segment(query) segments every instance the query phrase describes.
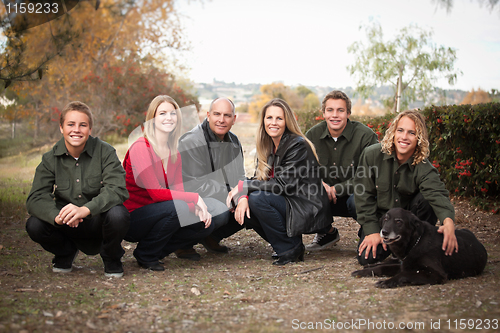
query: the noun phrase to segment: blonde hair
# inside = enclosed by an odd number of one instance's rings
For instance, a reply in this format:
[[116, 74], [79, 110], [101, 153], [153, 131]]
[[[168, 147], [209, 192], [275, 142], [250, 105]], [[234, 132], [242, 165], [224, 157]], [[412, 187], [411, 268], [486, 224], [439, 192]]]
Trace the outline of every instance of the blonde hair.
[[279, 98], [275, 98], [268, 102], [263, 108], [260, 114], [260, 122], [257, 137], [256, 149], [258, 161], [256, 171], [256, 178], [260, 180], [268, 180], [271, 168], [267, 161], [268, 156], [272, 153], [273, 145], [272, 139], [265, 130], [264, 121], [267, 109], [272, 106], [280, 107], [284, 112], [286, 130], [303, 138], [310, 146], [317, 160], [318, 159], [315, 148], [311, 141], [306, 138], [300, 129], [294, 114], [287, 102]]
[[381, 142], [382, 148], [382, 152], [391, 155], [395, 148], [394, 143], [394, 137], [399, 122], [402, 117], [407, 117], [414, 121], [416, 130], [417, 144], [413, 156], [414, 159], [412, 165], [415, 165], [423, 161], [428, 157], [430, 152], [429, 147], [428, 135], [424, 117], [418, 110], [407, 110], [400, 113], [395, 117], [387, 130], [383, 139]]
[[171, 160], [174, 164], [176, 162], [178, 151], [178, 140], [181, 134], [182, 124], [182, 115], [180, 107], [172, 97], [165, 95], [159, 95], [152, 100], [147, 110], [143, 136], [149, 141], [149, 142], [156, 154], [160, 156], [158, 149], [158, 143], [155, 136], [155, 127], [153, 119], [155, 118], [158, 107], [163, 103], [169, 103], [174, 106], [177, 116], [177, 123], [175, 128], [169, 135], [167, 144], [168, 144], [170, 151]]

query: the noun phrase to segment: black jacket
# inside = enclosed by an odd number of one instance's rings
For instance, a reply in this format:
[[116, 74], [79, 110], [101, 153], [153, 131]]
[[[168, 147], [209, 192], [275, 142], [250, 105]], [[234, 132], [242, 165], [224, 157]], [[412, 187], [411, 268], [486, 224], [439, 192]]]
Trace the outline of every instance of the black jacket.
[[268, 157], [267, 163], [274, 167], [274, 177], [266, 181], [254, 179], [244, 182], [243, 188], [249, 192], [258, 191], [265, 191], [284, 196], [287, 203], [286, 217], [287, 233], [289, 237], [310, 233], [314, 233], [332, 224], [332, 216], [328, 196], [323, 186], [319, 171], [319, 165], [309, 145], [302, 137], [286, 131], [281, 138], [277, 151]]
[[245, 173], [243, 159], [242, 147], [236, 135], [230, 132], [226, 134], [223, 141], [218, 140], [210, 128], [206, 118], [203, 123], [198, 125], [190, 131], [184, 134], [179, 141], [179, 152], [181, 153], [183, 178], [185, 191], [198, 193], [202, 198], [209, 197], [214, 198], [225, 203], [229, 190], [238, 184], [239, 181], [245, 179]]

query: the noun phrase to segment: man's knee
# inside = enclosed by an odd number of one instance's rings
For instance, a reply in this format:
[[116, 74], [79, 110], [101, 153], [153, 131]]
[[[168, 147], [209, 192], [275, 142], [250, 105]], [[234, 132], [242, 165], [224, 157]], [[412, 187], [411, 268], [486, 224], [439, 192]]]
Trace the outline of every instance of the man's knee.
[[34, 216], [30, 216], [27, 221], [26, 224], [26, 230], [29, 236], [33, 241], [38, 242], [45, 236], [49, 233], [49, 229], [54, 227], [43, 221]]
[[221, 222], [223, 225], [227, 224], [227, 223], [229, 219], [230, 213], [226, 205], [220, 201], [216, 199], [212, 198], [206, 198], [204, 200], [207, 206], [207, 208], [209, 212], [212, 216], [213, 218], [217, 217]]
[[114, 228], [119, 230], [123, 230], [127, 231], [130, 225], [130, 215], [127, 209], [122, 205], [117, 205], [108, 210], [106, 214], [106, 219], [107, 223]]

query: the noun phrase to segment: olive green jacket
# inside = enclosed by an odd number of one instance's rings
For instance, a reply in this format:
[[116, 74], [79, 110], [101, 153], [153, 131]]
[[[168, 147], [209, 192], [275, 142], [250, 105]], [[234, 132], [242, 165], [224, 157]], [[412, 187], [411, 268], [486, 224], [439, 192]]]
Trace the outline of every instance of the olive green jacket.
[[125, 173], [114, 148], [107, 143], [90, 136], [80, 156], [77, 160], [69, 154], [65, 145], [64, 138], [57, 142], [51, 150], [43, 155], [42, 160], [36, 170], [31, 191], [28, 196], [26, 204], [28, 213], [46, 222], [54, 224], [54, 220], [64, 206], [70, 203], [80, 207], [85, 206], [90, 210], [91, 215], [96, 215], [105, 212], [111, 208], [124, 202], [128, 197], [128, 192], [125, 183]]
[[358, 164], [360, 155], [365, 148], [378, 142], [377, 135], [369, 128], [363, 124], [355, 121], [350, 121], [348, 118], [346, 126], [337, 141], [333, 140], [330, 134], [325, 121], [318, 124], [313, 127], [306, 133], [306, 137], [314, 144], [319, 159], [321, 176], [322, 180], [330, 186], [335, 186], [336, 195], [340, 197], [353, 194], [353, 181]]
[[454, 208], [449, 199], [449, 193], [440, 179], [439, 174], [435, 167], [426, 159], [416, 165], [412, 165], [413, 157], [409, 158], [404, 164], [399, 164], [394, 152], [390, 156], [381, 151], [381, 144], [376, 144], [365, 149], [361, 156], [360, 161], [354, 182], [355, 192], [354, 196], [358, 222], [363, 228], [365, 235], [380, 232], [378, 219], [391, 208], [399, 207], [407, 209], [412, 198], [420, 192], [429, 203], [440, 221], [442, 222], [448, 217], [454, 220], [455, 214]]

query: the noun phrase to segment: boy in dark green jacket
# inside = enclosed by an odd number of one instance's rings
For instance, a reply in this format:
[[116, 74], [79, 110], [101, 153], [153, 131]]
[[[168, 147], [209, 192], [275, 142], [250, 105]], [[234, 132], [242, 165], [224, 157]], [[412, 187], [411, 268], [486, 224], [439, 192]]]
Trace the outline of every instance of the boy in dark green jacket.
[[[325, 120], [313, 127], [306, 133], [306, 137], [314, 144], [321, 166], [321, 177], [330, 201], [330, 206], [333, 216], [351, 217], [356, 220], [356, 208], [354, 204], [353, 187], [353, 181], [361, 153], [365, 148], [378, 142], [377, 135], [369, 128], [363, 124], [349, 119], [352, 105], [350, 98], [342, 91], [334, 90], [327, 94], [322, 101], [322, 113]], [[341, 239], [336, 227], [330, 226], [316, 234], [312, 243], [306, 246], [307, 251], [316, 251], [326, 249], [336, 244]]]
[[122, 277], [123, 273], [121, 258], [124, 253], [121, 243], [129, 227], [129, 215], [127, 210], [122, 204], [129, 197], [125, 184], [125, 173], [113, 147], [97, 138], [90, 137], [93, 121], [92, 114], [88, 106], [80, 102], [71, 102], [62, 110], [60, 118], [60, 128], [63, 138], [48, 152], [43, 155], [41, 163], [37, 167], [32, 187], [27, 199], [27, 209], [30, 216], [25, 227], [29, 236], [46, 250], [54, 254], [53, 263], [53, 271], [63, 273], [71, 271], [73, 262], [80, 251], [90, 255], [100, 254], [104, 263], [106, 276]]

